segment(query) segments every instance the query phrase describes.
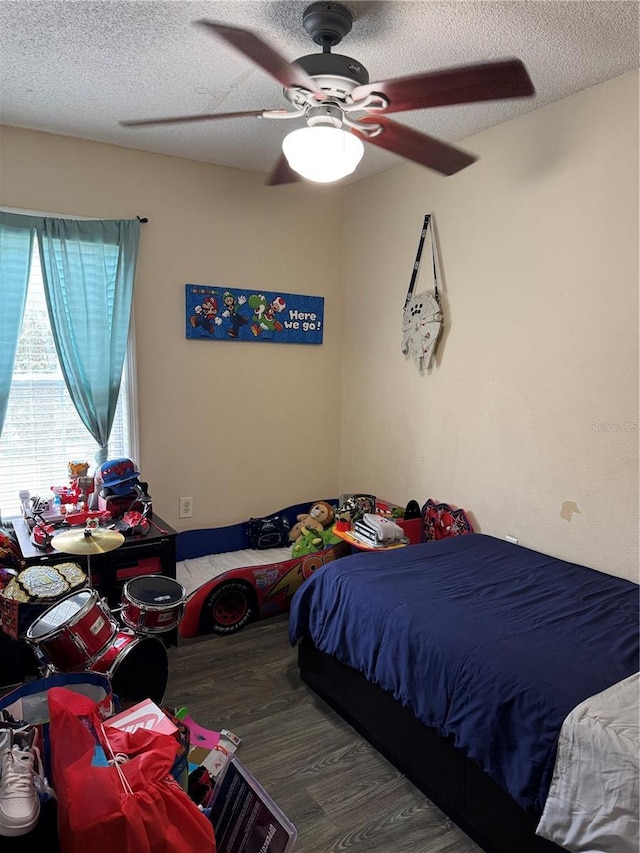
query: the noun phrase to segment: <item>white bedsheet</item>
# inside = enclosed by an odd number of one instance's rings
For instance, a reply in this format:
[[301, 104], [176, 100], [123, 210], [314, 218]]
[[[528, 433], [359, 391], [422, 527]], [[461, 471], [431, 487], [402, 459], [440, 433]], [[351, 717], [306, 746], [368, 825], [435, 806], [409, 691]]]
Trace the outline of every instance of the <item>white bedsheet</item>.
[[242, 568], [249, 566], [266, 565], [292, 559], [292, 545], [284, 548], [274, 548], [262, 550], [247, 549], [208, 555], [202, 557], [184, 560], [176, 563], [176, 578], [184, 587], [188, 597], [206, 582], [231, 569]]
[[536, 833], [575, 853], [637, 853], [640, 849], [639, 824], [640, 801], [639, 797], [640, 755], [639, 723], [640, 719], [640, 674], [635, 674], [578, 705], [567, 717], [561, 729], [555, 767], [548, 797]]

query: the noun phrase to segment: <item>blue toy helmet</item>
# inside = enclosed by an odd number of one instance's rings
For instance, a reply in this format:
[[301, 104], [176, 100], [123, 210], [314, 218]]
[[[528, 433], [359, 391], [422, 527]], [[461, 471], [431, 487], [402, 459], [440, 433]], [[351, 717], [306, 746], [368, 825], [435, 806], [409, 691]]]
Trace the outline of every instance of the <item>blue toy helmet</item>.
[[110, 489], [116, 496], [123, 496], [128, 494], [133, 491], [133, 487], [140, 473], [132, 460], [127, 458], [117, 458], [108, 460], [101, 465], [99, 469], [99, 476], [104, 487]]

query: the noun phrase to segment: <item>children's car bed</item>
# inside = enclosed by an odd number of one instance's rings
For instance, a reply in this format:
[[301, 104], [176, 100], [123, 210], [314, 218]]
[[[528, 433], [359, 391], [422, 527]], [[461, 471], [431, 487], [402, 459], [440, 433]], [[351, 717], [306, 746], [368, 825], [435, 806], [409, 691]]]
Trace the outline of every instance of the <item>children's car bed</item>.
[[294, 595], [289, 620], [289, 641], [297, 645], [301, 678], [355, 727], [487, 851], [535, 853], [561, 849], [607, 853], [638, 853], [638, 717], [639, 601], [637, 584], [477, 533], [385, 552], [353, 554], [316, 574]]
[[[305, 556], [292, 558], [292, 544], [260, 549], [252, 547], [252, 519], [232, 526], [185, 531], [178, 534], [176, 544], [176, 577], [185, 589], [187, 596], [185, 611], [179, 626], [179, 635], [185, 639], [208, 634], [226, 635], [240, 630], [251, 621], [287, 611], [294, 593], [318, 568], [350, 552], [349, 546], [342, 542]], [[288, 529], [294, 526], [298, 515], [308, 511], [310, 503], [291, 506], [267, 517], [253, 521], [269, 521], [282, 532], [282, 542], [286, 542]]]

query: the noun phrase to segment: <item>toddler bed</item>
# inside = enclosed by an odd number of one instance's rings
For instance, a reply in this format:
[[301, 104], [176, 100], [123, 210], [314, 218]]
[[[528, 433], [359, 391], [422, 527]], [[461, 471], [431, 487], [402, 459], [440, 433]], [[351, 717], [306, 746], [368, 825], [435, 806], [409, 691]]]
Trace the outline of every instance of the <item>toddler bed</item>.
[[[294, 593], [319, 567], [349, 553], [349, 546], [342, 542], [302, 557], [292, 557], [292, 545], [259, 549], [251, 547], [250, 520], [229, 526], [180, 532], [176, 539], [176, 578], [184, 586], [187, 596], [184, 615], [179, 626], [179, 635], [185, 639], [208, 634], [228, 635], [242, 629], [251, 621], [287, 611]], [[294, 526], [298, 515], [308, 512], [310, 503], [292, 505], [266, 518], [284, 520], [283, 530]]]
[[479, 533], [384, 552], [354, 554], [314, 575], [293, 597], [288, 636], [298, 650], [301, 678], [354, 726], [486, 850], [496, 853], [535, 853], [563, 849], [583, 853], [638, 853], [638, 585]]

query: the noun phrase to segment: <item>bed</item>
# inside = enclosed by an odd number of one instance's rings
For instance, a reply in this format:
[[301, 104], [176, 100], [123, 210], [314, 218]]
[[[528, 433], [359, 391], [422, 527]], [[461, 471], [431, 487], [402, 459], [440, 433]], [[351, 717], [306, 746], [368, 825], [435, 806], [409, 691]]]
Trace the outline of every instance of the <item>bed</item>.
[[[309, 555], [293, 558], [291, 544], [261, 549], [251, 547], [251, 519], [234, 525], [185, 531], [178, 534], [176, 542], [176, 578], [184, 588], [186, 596], [184, 613], [179, 626], [179, 636], [185, 639], [211, 634], [224, 636], [239, 631], [252, 621], [286, 612], [295, 591], [320, 567], [351, 552], [347, 544], [340, 542]], [[310, 503], [291, 505], [264, 518], [284, 522], [286, 526], [279, 524], [286, 541], [286, 527], [293, 527], [298, 515], [308, 511]]]
[[[386, 552], [353, 554], [315, 574], [293, 597], [289, 620], [289, 640], [297, 646], [301, 678], [357, 729], [486, 850], [495, 853], [540, 853], [564, 849], [584, 853], [638, 853], [638, 585], [477, 532]], [[587, 792], [556, 772], [556, 757], [559, 769], [581, 765], [580, 780], [597, 779]], [[614, 745], [618, 773], [608, 777]], [[569, 750], [575, 741], [587, 747], [581, 756]]]

